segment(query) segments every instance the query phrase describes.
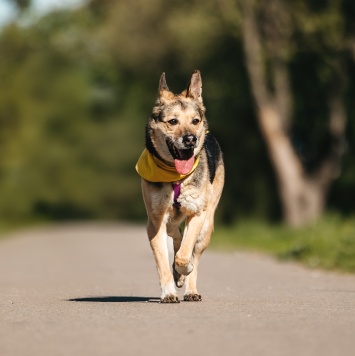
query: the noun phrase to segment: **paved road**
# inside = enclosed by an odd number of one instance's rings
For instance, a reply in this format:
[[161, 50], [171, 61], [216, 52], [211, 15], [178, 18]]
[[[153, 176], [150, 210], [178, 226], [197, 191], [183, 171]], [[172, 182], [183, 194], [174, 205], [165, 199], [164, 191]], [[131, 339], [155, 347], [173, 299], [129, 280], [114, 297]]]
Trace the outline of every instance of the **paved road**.
[[303, 355], [355, 355], [355, 276], [333, 274], [308, 270], [292, 264], [282, 264], [256, 254], [208, 252], [201, 258], [199, 288], [204, 300], [200, 302], [184, 302], [174, 305], [157, 304], [159, 293], [158, 280], [150, 249], [142, 227], [110, 224], [88, 224], [47, 228], [19, 233], [12, 238], [0, 241], [0, 356], [34, 355], [38, 356], [89, 355], [158, 355], [241, 355], [284, 356]]

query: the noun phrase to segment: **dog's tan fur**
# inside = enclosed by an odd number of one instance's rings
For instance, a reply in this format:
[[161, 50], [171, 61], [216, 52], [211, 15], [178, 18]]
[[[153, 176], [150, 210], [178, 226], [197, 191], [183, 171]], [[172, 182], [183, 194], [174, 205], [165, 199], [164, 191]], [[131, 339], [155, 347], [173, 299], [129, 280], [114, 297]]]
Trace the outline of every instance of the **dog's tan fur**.
[[[224, 183], [224, 167], [221, 153], [215, 158], [214, 175], [212, 180], [208, 160], [205, 142], [208, 126], [205, 116], [205, 109], [202, 99], [202, 83], [199, 71], [195, 71], [186, 90], [179, 94], [174, 94], [169, 91], [163, 72], [159, 85], [159, 94], [147, 127], [147, 141], [150, 148], [164, 163], [174, 166], [174, 160], [165, 141], [169, 138], [177, 148], [184, 148], [183, 135], [193, 135], [198, 139], [193, 149], [193, 155], [201, 158], [196, 170], [181, 181], [181, 193], [178, 199], [179, 207], [173, 206], [174, 193], [171, 183], [154, 183], [142, 179], [142, 192], [148, 216], [147, 232], [156, 263], [160, 281], [161, 291], [161, 302], [168, 303], [180, 302], [173, 281], [180, 288], [186, 284], [184, 300], [191, 301], [198, 301], [202, 299], [196, 287], [198, 263], [201, 255], [208, 245], [214, 226], [214, 214], [221, 195]], [[173, 238], [174, 253], [173, 272], [171, 272], [168, 258], [167, 235]], [[182, 234], [180, 227], [185, 220], [185, 228]]]

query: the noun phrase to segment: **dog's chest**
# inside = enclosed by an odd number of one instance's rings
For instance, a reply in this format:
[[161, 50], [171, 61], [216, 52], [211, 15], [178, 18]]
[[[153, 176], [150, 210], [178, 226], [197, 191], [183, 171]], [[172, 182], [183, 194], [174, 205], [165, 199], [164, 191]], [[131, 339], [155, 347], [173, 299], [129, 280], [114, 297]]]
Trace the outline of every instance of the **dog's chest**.
[[206, 193], [192, 184], [186, 184], [182, 182], [177, 190], [172, 183], [166, 183], [159, 189], [151, 190], [150, 198], [152, 210], [159, 214], [160, 214], [170, 210], [170, 215], [179, 212], [185, 215], [193, 215], [198, 214], [205, 209], [206, 203], [207, 202]]
[[180, 189], [180, 193], [177, 198], [173, 191], [173, 203], [175, 198], [179, 205], [179, 208], [183, 213], [188, 214], [198, 214], [205, 209], [206, 203], [206, 195], [204, 191], [202, 191], [195, 186], [191, 184], [183, 184], [182, 182]]

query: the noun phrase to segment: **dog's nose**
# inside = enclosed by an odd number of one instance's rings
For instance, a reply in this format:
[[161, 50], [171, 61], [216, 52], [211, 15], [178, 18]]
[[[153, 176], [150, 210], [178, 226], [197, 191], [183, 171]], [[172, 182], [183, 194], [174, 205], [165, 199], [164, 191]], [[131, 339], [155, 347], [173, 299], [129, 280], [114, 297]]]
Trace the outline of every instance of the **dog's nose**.
[[182, 141], [186, 147], [191, 148], [195, 146], [197, 141], [197, 137], [196, 136], [192, 134], [184, 135]]

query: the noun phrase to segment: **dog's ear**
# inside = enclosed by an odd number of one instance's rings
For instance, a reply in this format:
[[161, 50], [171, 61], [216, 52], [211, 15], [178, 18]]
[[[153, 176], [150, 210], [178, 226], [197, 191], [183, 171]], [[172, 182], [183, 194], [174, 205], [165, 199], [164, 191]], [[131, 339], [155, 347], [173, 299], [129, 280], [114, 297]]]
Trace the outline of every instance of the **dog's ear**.
[[202, 103], [202, 81], [201, 77], [200, 72], [199, 70], [195, 70], [192, 75], [191, 79], [187, 87], [186, 93], [186, 97], [189, 97], [198, 100]]
[[159, 84], [159, 92], [166, 90], [164, 91], [169, 91], [169, 89], [166, 82], [165, 72], [163, 72], [160, 79]]
[[160, 98], [164, 97], [165, 96], [169, 96], [170, 92], [168, 86], [166, 82], [165, 72], [163, 72], [160, 79], [159, 84], [158, 94]]

